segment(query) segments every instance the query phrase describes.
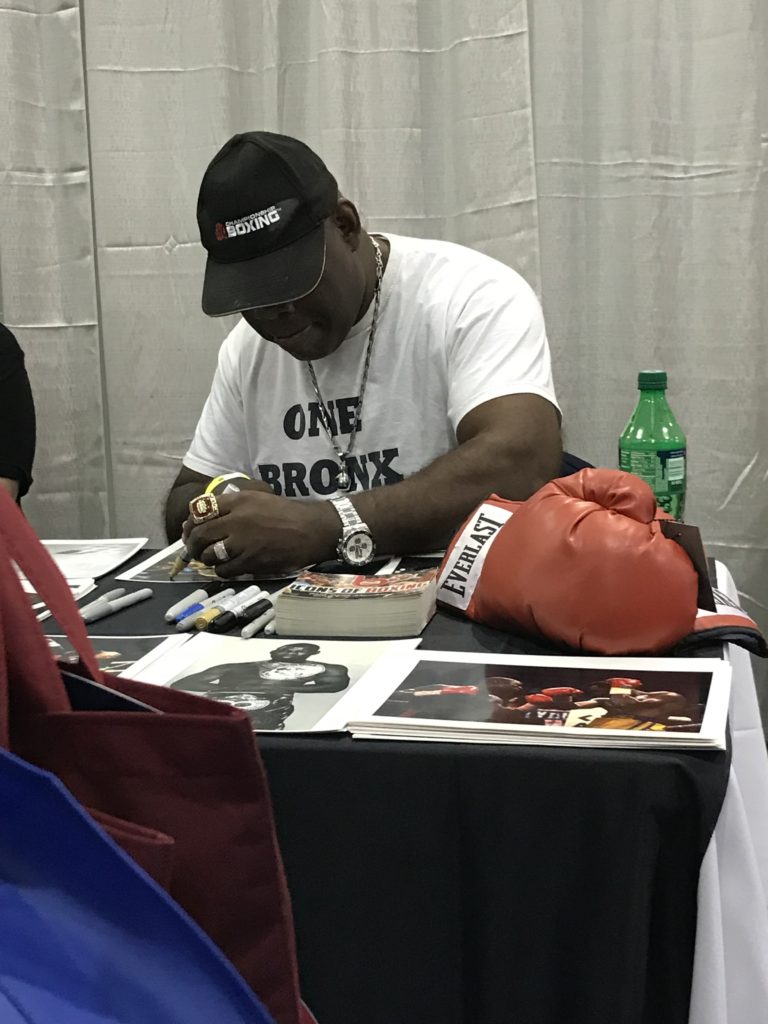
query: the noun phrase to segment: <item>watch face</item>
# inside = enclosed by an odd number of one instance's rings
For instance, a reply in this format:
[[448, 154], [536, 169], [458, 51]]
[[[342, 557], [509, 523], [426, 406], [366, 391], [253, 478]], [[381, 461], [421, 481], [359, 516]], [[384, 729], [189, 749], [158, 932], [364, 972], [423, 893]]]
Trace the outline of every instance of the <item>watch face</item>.
[[352, 566], [362, 566], [368, 564], [374, 556], [375, 546], [372, 538], [368, 532], [360, 530], [350, 534], [343, 539], [341, 547], [344, 560]]

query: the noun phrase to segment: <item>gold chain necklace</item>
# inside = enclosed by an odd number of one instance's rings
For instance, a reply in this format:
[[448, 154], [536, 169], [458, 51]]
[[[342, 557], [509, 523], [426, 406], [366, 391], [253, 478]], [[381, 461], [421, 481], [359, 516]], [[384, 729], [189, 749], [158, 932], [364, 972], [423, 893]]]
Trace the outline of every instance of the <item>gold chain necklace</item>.
[[314, 368], [310, 360], [306, 364], [311, 382], [318, 402], [321, 421], [330, 442], [334, 450], [339, 469], [336, 474], [337, 490], [344, 491], [349, 490], [351, 479], [347, 463], [351, 455], [359, 428], [363, 401], [367, 382], [373, 344], [375, 336], [379, 312], [383, 271], [383, 258], [381, 248], [376, 239], [371, 236], [376, 258], [376, 283], [373, 301], [374, 305], [358, 399], [356, 404], [354, 420], [346, 450], [342, 449], [334, 436], [329, 414], [321, 394]]

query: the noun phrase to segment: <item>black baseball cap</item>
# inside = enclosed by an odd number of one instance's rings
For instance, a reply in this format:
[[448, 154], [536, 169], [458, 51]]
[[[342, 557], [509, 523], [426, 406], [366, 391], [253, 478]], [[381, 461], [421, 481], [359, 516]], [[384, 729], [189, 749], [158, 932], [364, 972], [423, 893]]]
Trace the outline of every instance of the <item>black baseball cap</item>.
[[203, 177], [198, 198], [197, 217], [202, 242], [208, 253], [201, 306], [208, 316], [221, 316], [249, 309], [294, 301], [311, 292], [321, 279], [325, 263], [325, 220], [335, 211], [338, 197], [338, 184], [321, 159], [301, 141], [284, 135], [258, 131], [234, 135], [213, 158]]

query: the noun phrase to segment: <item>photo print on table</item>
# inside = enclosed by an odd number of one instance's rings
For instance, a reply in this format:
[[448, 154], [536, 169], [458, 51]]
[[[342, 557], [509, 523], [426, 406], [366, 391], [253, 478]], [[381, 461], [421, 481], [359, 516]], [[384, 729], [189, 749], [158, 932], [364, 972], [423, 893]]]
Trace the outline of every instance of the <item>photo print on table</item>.
[[[100, 669], [119, 675], [126, 675], [134, 679], [134, 670], [139, 673], [161, 655], [178, 648], [188, 641], [189, 637], [185, 634], [180, 636], [154, 635], [128, 636], [91, 636], [90, 640]], [[78, 657], [67, 637], [60, 635], [50, 635], [46, 637], [50, 649], [56, 659], [64, 665], [70, 665], [78, 662]]]
[[420, 651], [383, 657], [332, 713], [336, 728], [348, 728], [355, 736], [496, 743], [550, 743], [591, 746], [673, 746], [724, 749], [731, 671], [726, 660], [698, 658], [616, 658], [504, 655], [430, 651]]
[[582, 728], [699, 732], [711, 681], [711, 671], [635, 670], [630, 674], [605, 668], [572, 668], [524, 665], [511, 668], [490, 662], [476, 666], [448, 662], [440, 663], [420, 662], [376, 712], [377, 716], [411, 717], [444, 720]]
[[147, 537], [133, 538], [64, 540], [43, 540], [43, 544], [53, 558], [62, 574], [68, 579], [98, 578], [110, 574], [136, 554], [147, 542]]
[[[43, 621], [49, 618], [51, 614], [42, 598], [35, 590], [31, 583], [24, 578], [20, 577], [23, 589], [32, 608], [36, 615], [38, 621]], [[97, 585], [93, 579], [66, 579], [73, 597], [76, 602], [95, 590]]]
[[329, 641], [313, 638], [282, 639], [277, 637], [244, 640], [240, 638], [201, 633], [190, 640], [185, 646], [158, 659], [138, 677], [142, 681], [166, 685], [230, 704], [247, 711], [256, 731], [312, 731], [325, 729], [323, 719], [341, 697], [350, 690], [382, 654], [395, 650], [413, 650], [419, 639], [398, 641]]

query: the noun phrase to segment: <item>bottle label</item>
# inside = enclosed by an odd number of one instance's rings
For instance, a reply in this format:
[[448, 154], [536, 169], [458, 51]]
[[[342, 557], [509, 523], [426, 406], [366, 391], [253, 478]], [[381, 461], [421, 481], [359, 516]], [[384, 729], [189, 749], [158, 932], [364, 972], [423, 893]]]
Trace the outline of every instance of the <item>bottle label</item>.
[[682, 448], [668, 451], [644, 451], [621, 447], [619, 453], [619, 466], [621, 470], [631, 473], [645, 480], [651, 487], [656, 497], [658, 505], [676, 518], [682, 518], [683, 507], [686, 485], [686, 449]]

